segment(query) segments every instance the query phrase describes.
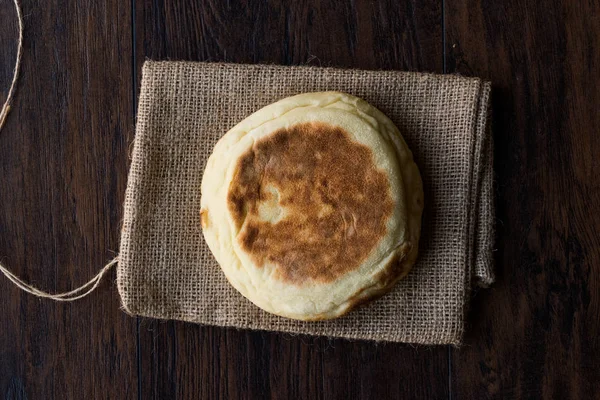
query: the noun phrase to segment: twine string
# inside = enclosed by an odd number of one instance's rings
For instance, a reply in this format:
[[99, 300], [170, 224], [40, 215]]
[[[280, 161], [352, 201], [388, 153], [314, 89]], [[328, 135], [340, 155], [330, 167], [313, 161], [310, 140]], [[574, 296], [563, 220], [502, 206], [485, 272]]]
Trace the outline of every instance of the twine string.
[[19, 5], [18, 0], [14, 0], [14, 4], [17, 15], [19, 28], [18, 44], [17, 53], [14, 70], [13, 71], [13, 77], [6, 100], [4, 103], [0, 112], [0, 132], [3, 127], [11, 108], [12, 103], [16, 89], [16, 85], [19, 77], [23, 48], [23, 37], [24, 27], [21, 9]]
[[26, 283], [1, 264], [0, 265], [0, 272], [1, 272], [20, 289], [37, 297], [50, 299], [55, 301], [66, 302], [77, 300], [86, 296], [94, 291], [98, 287], [101, 282], [103, 277], [114, 265], [118, 263], [118, 257], [116, 257], [103, 267], [102, 270], [89, 281], [81, 286], [68, 292], [53, 294], [48, 293], [38, 289]]

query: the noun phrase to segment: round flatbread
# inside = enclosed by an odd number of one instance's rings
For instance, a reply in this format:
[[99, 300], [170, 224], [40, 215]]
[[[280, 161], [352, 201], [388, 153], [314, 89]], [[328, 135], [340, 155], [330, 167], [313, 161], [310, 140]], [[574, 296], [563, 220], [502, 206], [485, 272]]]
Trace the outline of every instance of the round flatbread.
[[267, 312], [298, 320], [319, 320], [339, 317], [357, 305], [384, 293], [409, 272], [417, 256], [423, 205], [422, 180], [411, 153], [396, 126], [381, 112], [363, 100], [345, 93], [323, 92], [302, 94], [284, 99], [259, 110], [234, 127], [219, 140], [207, 162], [202, 182], [201, 219], [205, 239], [228, 280], [242, 295]]

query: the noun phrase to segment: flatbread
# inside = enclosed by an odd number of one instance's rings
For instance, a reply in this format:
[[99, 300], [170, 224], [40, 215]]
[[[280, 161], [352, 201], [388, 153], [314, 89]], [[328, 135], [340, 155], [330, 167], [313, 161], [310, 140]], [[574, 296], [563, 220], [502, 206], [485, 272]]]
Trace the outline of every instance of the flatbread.
[[339, 317], [357, 305], [384, 293], [409, 272], [417, 256], [423, 205], [422, 180], [411, 153], [396, 126], [383, 113], [359, 98], [339, 92], [304, 93], [284, 99], [259, 110], [230, 130], [217, 143], [207, 163], [202, 182], [201, 219], [205, 240], [230, 283], [245, 297], [263, 310], [280, 316], [302, 320], [319, 320]]

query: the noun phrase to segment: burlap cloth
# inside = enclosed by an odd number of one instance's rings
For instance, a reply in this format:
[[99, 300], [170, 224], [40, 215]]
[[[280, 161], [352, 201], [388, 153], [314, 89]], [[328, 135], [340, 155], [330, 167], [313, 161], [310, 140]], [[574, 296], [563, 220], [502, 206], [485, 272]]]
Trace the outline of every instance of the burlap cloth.
[[[179, 62], [148, 62], [144, 64], [135, 140], [126, 194], [117, 282], [124, 309], [131, 314], [155, 318], [184, 320], [203, 324], [350, 338], [430, 344], [459, 344], [464, 330], [464, 319], [472, 284], [489, 285], [494, 279], [491, 254], [493, 245], [492, 144], [487, 130], [490, 84], [479, 79], [404, 72], [347, 70], [326, 68]], [[343, 91], [363, 98], [381, 110], [397, 124], [413, 152], [424, 182], [425, 207], [419, 260], [410, 274], [387, 295], [336, 320], [323, 322], [301, 322], [270, 315], [250, 303], [230, 286], [204, 241], [199, 220], [201, 179], [206, 161], [216, 141], [235, 124], [263, 106], [285, 97], [299, 93], [326, 90]]]

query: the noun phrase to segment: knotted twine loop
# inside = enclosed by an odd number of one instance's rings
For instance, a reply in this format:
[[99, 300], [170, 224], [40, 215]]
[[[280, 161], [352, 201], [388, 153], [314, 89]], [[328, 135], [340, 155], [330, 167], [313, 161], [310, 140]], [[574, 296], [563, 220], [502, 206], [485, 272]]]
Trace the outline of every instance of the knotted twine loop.
[[[0, 263], [0, 271], [11, 281], [22, 290], [41, 298], [47, 298], [55, 301], [68, 302], [83, 298], [95, 290], [101, 282], [103, 277], [114, 265], [118, 263], [118, 257], [116, 257], [102, 268], [100, 272], [89, 281], [83, 285], [75, 289], [65, 293], [51, 294], [40, 290], [24, 282]], [[0, 112], [0, 132], [3, 127], [11, 108], [12, 101], [16, 90], [16, 84], [18, 80], [22, 56], [24, 26], [21, 9], [19, 5], [18, 0], [14, 0], [14, 4], [17, 15], [19, 27], [19, 32], [17, 56], [13, 73], [13, 77], [6, 100]]]
[[14, 4], [17, 15], [19, 28], [19, 32], [17, 54], [13, 73], [13, 77], [6, 100], [0, 112], [0, 131], [2, 130], [8, 114], [10, 111], [12, 102], [16, 88], [16, 84], [18, 80], [22, 56], [23, 39], [23, 35], [24, 27], [21, 9], [19, 5], [18, 0], [14, 0]]

